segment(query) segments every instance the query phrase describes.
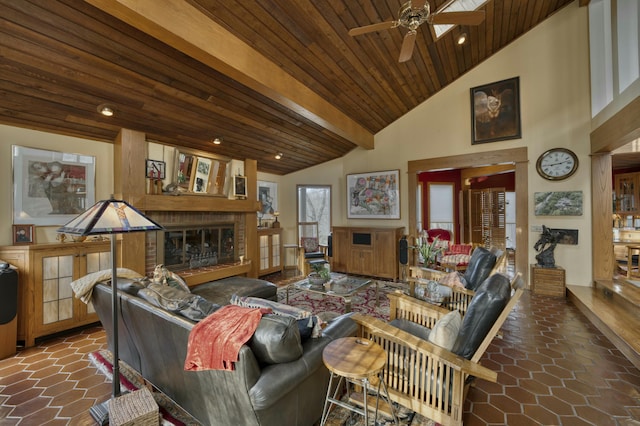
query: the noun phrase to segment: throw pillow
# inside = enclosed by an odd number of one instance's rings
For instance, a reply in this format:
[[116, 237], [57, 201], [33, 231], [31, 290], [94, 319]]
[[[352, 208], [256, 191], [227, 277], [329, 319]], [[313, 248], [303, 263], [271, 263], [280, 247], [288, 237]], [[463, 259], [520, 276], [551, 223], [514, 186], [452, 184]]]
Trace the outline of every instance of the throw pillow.
[[461, 274], [456, 271], [449, 273], [440, 278], [438, 282], [443, 285], [451, 287], [456, 287], [465, 288], [464, 284], [461, 280]]
[[460, 313], [456, 310], [450, 312], [438, 320], [429, 334], [428, 340], [432, 343], [448, 350], [452, 349], [457, 338], [462, 321]]
[[153, 281], [159, 284], [165, 285], [185, 291], [190, 293], [190, 288], [186, 283], [180, 276], [169, 270], [162, 264], [160, 264], [155, 267], [153, 275]]
[[321, 336], [322, 322], [312, 313], [296, 307], [268, 300], [249, 296], [242, 297], [234, 294], [231, 299], [230, 303], [236, 305], [253, 308], [270, 309], [272, 313], [276, 315], [292, 317], [298, 321], [301, 337], [305, 337], [310, 335], [313, 339]]
[[248, 343], [257, 360], [261, 365], [291, 362], [301, 357], [303, 353], [300, 334], [295, 319], [290, 316], [281, 316], [272, 314], [268, 314], [263, 316], [256, 330]]
[[201, 320], [216, 310], [220, 308], [220, 306], [212, 303], [200, 296], [175, 288], [157, 283], [153, 283], [138, 292], [138, 296], [152, 304], [171, 312], [176, 313], [196, 322]]

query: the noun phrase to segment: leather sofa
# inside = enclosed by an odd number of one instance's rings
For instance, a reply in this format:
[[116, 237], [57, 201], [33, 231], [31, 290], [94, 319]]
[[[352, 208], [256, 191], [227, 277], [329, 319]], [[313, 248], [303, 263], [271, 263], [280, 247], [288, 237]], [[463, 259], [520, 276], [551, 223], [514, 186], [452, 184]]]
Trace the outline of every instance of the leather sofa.
[[[308, 339], [301, 344], [299, 336], [296, 345], [301, 348], [301, 356], [293, 361], [276, 363], [264, 361], [252, 348], [253, 341], [259, 333], [275, 341], [286, 340], [277, 335], [283, 327], [283, 316], [274, 327], [266, 318], [275, 319], [276, 315], [264, 316], [253, 338], [242, 347], [233, 371], [210, 370], [185, 372], [184, 368], [190, 331], [196, 323], [179, 314], [156, 306], [128, 289], [124, 292], [129, 283], [118, 280], [118, 298], [121, 309], [118, 330], [119, 358], [139, 372], [142, 376], [183, 408], [204, 425], [312, 425], [320, 419], [329, 380], [329, 373], [322, 361], [322, 351], [327, 344], [338, 338], [356, 335], [356, 326], [348, 313], [337, 318], [324, 329], [321, 337]], [[112, 349], [113, 336], [111, 313], [111, 287], [108, 282], [95, 284], [91, 300], [106, 331], [109, 349]], [[213, 297], [212, 303], [229, 304], [228, 290], [216, 284], [203, 284], [203, 288], [194, 287], [192, 293]], [[245, 292], [241, 295], [255, 296], [264, 286]], [[297, 327], [295, 319], [285, 318], [292, 323], [284, 325], [289, 330]]]

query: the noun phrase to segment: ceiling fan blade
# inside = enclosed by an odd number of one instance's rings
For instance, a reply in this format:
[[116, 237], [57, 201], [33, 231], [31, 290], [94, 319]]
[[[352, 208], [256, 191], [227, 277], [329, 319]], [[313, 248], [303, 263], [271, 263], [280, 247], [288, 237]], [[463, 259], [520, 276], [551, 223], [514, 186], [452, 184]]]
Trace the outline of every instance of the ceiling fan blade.
[[411, 30], [405, 35], [398, 60], [400, 63], [408, 61], [411, 57], [414, 49], [416, 39], [417, 31]]
[[379, 31], [394, 28], [398, 26], [398, 21], [389, 21], [387, 22], [383, 22], [355, 28], [349, 30], [348, 35], [355, 36], [371, 32]]
[[415, 10], [423, 8], [427, 1], [428, 0], [411, 0], [411, 8]]
[[485, 10], [478, 10], [476, 11], [452, 12], [444, 12], [430, 15], [430, 24], [435, 24], [479, 25], [485, 20]]

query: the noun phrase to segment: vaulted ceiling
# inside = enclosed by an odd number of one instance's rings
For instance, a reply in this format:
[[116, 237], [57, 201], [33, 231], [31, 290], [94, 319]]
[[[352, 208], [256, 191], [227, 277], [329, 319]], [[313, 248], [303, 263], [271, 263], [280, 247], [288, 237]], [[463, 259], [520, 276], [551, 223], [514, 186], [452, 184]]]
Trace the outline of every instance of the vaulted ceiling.
[[[0, 123], [112, 143], [122, 127], [144, 132], [149, 140], [196, 149], [228, 157], [257, 159], [259, 171], [283, 175], [340, 157], [357, 147], [373, 149], [373, 135], [565, 6], [589, 3], [583, 0], [488, 0], [480, 9], [486, 12], [484, 21], [478, 26], [456, 26], [437, 41], [428, 22], [418, 27], [414, 53], [409, 61], [398, 63], [398, 57], [407, 29], [399, 27], [352, 37], [347, 33], [351, 28], [397, 19], [402, 0], [273, 0], [247, 1], [199, 0], [0, 0]], [[106, 118], [96, 112], [99, 104], [113, 105], [116, 115]], [[451, 0], [427, 0], [433, 14]], [[467, 43], [459, 47], [455, 41], [462, 32], [468, 35]], [[210, 143], [216, 137], [224, 139], [220, 146]], [[285, 155], [280, 161], [273, 158], [279, 151]]]

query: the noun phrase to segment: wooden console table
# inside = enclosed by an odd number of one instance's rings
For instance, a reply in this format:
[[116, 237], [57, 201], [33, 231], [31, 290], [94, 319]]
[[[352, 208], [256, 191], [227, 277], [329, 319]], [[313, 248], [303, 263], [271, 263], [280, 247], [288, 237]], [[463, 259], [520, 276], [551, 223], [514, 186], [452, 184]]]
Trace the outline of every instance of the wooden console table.
[[547, 268], [541, 267], [536, 264], [531, 264], [531, 282], [532, 292], [536, 294], [559, 297], [566, 297], [565, 271], [562, 267]]

